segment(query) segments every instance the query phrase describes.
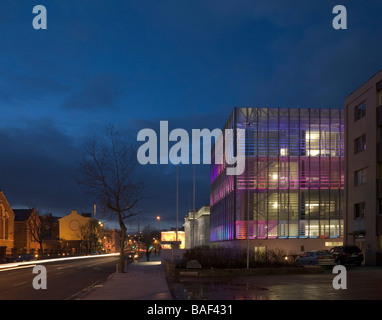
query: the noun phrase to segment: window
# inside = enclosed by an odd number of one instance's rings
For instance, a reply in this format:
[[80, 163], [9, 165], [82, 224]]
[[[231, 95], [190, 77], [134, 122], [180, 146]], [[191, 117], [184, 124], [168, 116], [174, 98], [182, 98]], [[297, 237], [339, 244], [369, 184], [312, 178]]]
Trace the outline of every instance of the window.
[[281, 148], [280, 151], [280, 156], [287, 156], [288, 154], [288, 149], [286, 148]]
[[362, 185], [366, 183], [366, 169], [362, 169], [357, 171], [354, 173], [354, 185], [357, 186]]
[[7, 212], [5, 211], [3, 207], [0, 207], [0, 239], [8, 239], [8, 230], [9, 216]]
[[365, 216], [365, 202], [361, 202], [361, 203], [354, 204], [354, 218], [356, 219], [360, 218], [364, 218]]
[[354, 140], [354, 152], [355, 154], [360, 152], [366, 150], [366, 136], [365, 134], [359, 137]]
[[366, 112], [366, 105], [367, 104], [363, 103], [362, 104], [356, 107], [355, 106], [354, 115], [354, 121], [356, 121], [360, 119], [365, 116]]
[[325, 242], [325, 247], [332, 247], [339, 246], [343, 246], [343, 242], [338, 242], [333, 241], [329, 242]]

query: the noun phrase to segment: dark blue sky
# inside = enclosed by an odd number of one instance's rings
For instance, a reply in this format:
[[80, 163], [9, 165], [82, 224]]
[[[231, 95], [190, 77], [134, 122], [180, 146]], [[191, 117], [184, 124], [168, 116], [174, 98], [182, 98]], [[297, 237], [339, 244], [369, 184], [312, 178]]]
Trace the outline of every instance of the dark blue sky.
[[[168, 120], [171, 128], [197, 129], [222, 127], [234, 107], [341, 107], [346, 96], [382, 68], [381, 16], [382, 3], [378, 1], [338, 1], [316, 0], [312, 1], [200, 0], [135, 1], [123, 0], [51, 0], [47, 1], [19, 0], [3, 0], [0, 12], [1, 49], [0, 54], [0, 186], [13, 207], [36, 207], [43, 212], [64, 215], [72, 210], [92, 211], [92, 204], [75, 183], [75, 159], [81, 155], [81, 144], [87, 135], [101, 132], [110, 122], [133, 141], [141, 128], [159, 128], [159, 120]], [[147, 200], [141, 203], [144, 214], [141, 224], [155, 224], [156, 213], [162, 216], [161, 228], [175, 226], [175, 167], [159, 165], [139, 168], [148, 179]], [[183, 166], [180, 172], [180, 225], [192, 202], [192, 166]], [[196, 207], [209, 203], [209, 165], [199, 165], [197, 169]], [[346, 5], [348, 13], [348, 30], [334, 30], [332, 26], [332, 8], [338, 4]], [[45, 5], [48, 12], [48, 29], [36, 31], [32, 28], [33, 7], [39, 4]]]

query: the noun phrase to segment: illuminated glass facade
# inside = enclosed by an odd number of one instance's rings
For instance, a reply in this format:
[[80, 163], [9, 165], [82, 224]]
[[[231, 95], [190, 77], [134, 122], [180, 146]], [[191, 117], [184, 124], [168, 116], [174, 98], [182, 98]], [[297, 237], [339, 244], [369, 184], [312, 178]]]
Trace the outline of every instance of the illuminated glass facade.
[[235, 108], [223, 129], [246, 129], [245, 139], [241, 141], [234, 140], [234, 150], [245, 148], [246, 166], [243, 174], [236, 176], [226, 174], [227, 164], [214, 164], [214, 147], [211, 153], [210, 203], [211, 207], [210, 222], [210, 241], [218, 241], [247, 239], [247, 229], [249, 233], [249, 239], [316, 238], [343, 238], [344, 180], [344, 136], [343, 109], [289, 108]]

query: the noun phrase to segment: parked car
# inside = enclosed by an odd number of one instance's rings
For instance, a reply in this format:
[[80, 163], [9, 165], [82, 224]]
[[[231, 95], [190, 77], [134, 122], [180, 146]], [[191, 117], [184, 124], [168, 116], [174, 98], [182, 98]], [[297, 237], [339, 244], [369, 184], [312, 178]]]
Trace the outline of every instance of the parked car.
[[361, 251], [359, 247], [355, 246], [337, 246], [330, 249], [330, 253], [333, 254], [336, 263], [341, 265], [348, 264], [354, 264], [359, 265], [363, 262], [364, 258], [363, 252]]
[[20, 262], [34, 260], [37, 258], [34, 255], [30, 254], [22, 254], [18, 256], [17, 257], [15, 260], [16, 262]]
[[325, 267], [329, 267], [335, 265], [335, 260], [332, 254], [327, 250], [312, 250], [314, 251], [305, 252], [304, 254], [300, 255], [296, 258], [297, 263], [301, 265], [317, 265]]
[[132, 260], [137, 259], [138, 259], [138, 254], [136, 252], [132, 251], [131, 251], [127, 253], [127, 258]]

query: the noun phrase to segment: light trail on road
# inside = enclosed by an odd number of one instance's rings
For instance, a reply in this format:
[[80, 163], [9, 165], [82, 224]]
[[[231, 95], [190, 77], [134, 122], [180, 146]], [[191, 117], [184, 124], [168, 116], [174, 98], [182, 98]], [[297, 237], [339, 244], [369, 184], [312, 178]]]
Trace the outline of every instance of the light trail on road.
[[0, 272], [2, 271], [6, 271], [13, 270], [21, 268], [25, 268], [37, 265], [37, 264], [41, 264], [53, 262], [58, 262], [70, 260], [77, 260], [81, 259], [98, 258], [114, 256], [118, 256], [121, 254], [117, 253], [116, 253], [111, 254], [96, 255], [86, 256], [71, 257], [61, 258], [48, 259], [40, 260], [35, 260], [23, 262], [15, 263], [4, 264], [0, 265]]

